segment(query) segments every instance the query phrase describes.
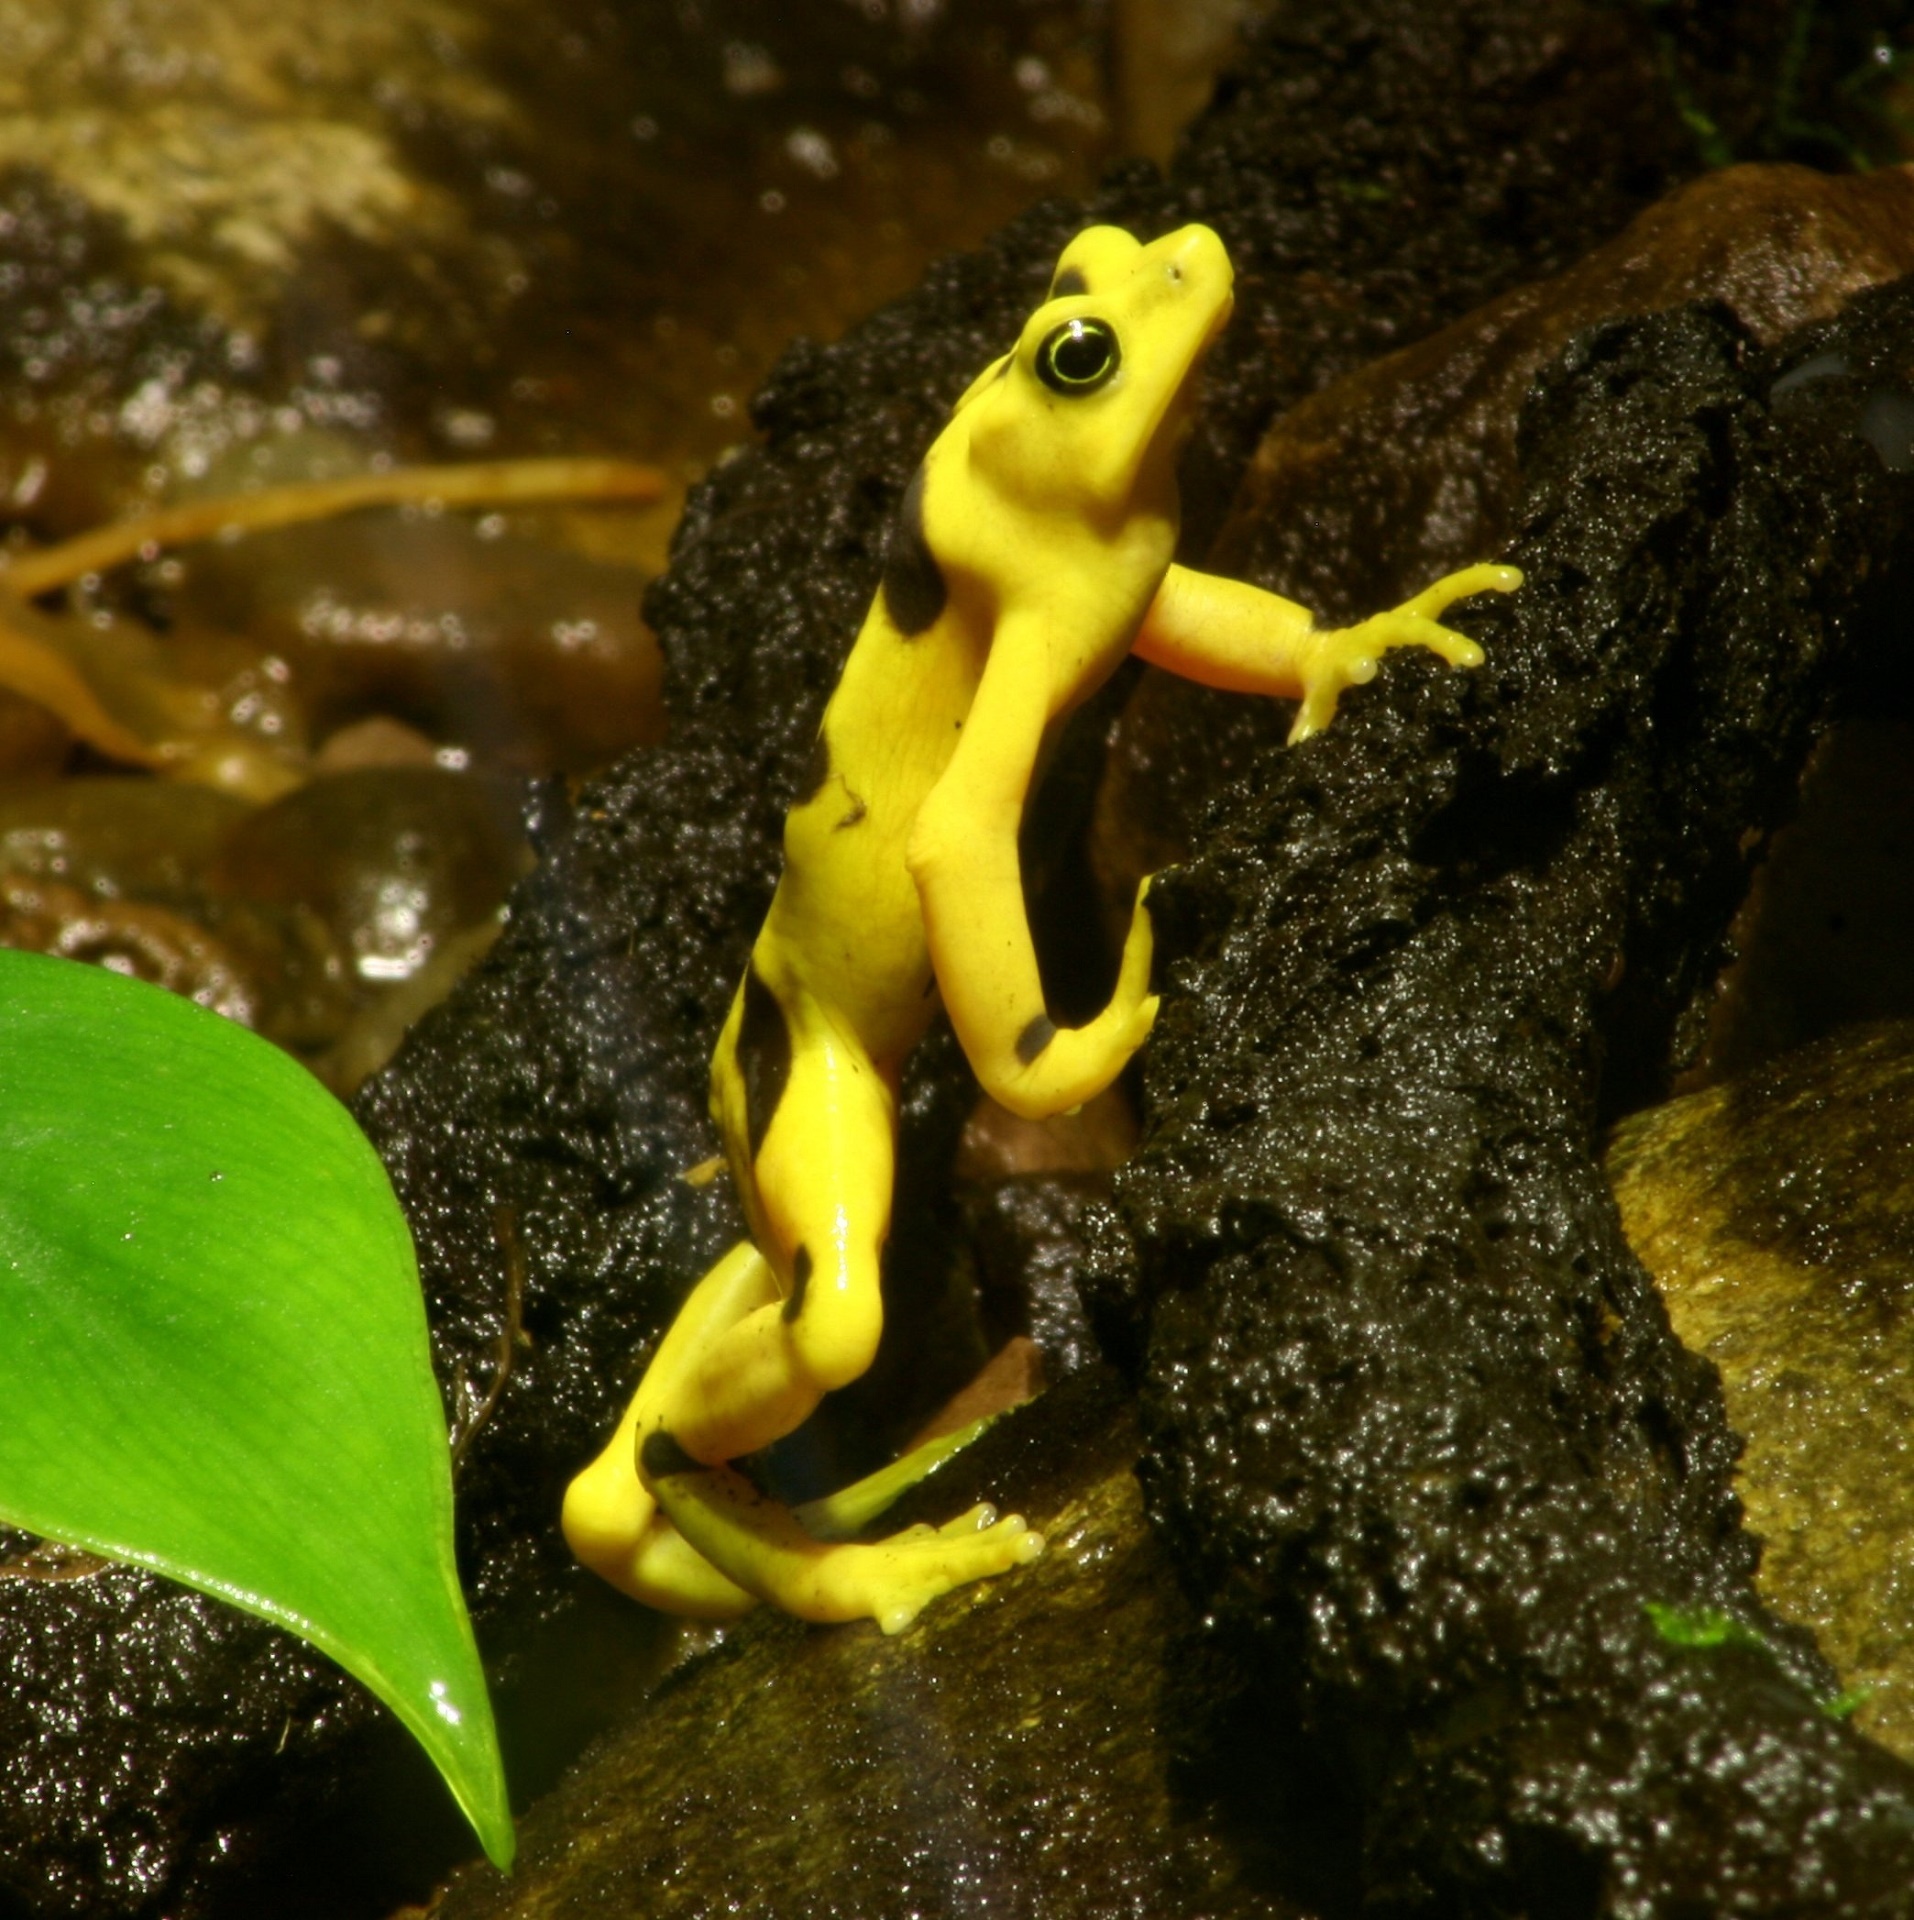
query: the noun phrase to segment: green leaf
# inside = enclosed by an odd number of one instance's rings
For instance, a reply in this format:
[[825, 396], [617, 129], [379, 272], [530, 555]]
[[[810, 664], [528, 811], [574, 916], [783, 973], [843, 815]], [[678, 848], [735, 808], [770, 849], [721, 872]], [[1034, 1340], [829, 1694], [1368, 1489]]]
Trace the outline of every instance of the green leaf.
[[454, 1565], [449, 1457], [410, 1238], [381, 1166], [346, 1111], [296, 1063], [253, 1035], [186, 1001], [97, 967], [0, 950], [0, 1519], [66, 1543], [144, 1565], [300, 1633], [386, 1701], [432, 1757], [495, 1864], [509, 1866], [514, 1840], [489, 1700]]

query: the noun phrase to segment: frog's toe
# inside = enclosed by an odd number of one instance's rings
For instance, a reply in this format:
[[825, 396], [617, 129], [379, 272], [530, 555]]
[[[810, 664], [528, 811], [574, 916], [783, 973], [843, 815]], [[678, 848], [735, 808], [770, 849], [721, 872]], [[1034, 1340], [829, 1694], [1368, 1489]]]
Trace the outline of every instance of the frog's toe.
[[[1448, 628], [1426, 614], [1399, 609], [1382, 618], [1387, 622], [1382, 631], [1382, 645], [1391, 649], [1416, 646], [1435, 652], [1452, 666], [1469, 666], [1479, 664], [1483, 657], [1481, 649], [1467, 637]], [[1369, 673], [1361, 677], [1367, 679], [1373, 675], [1374, 663], [1372, 659]], [[1346, 671], [1346, 677], [1353, 681], [1357, 676]]]
[[1473, 668], [1481, 665], [1486, 657], [1481, 646], [1464, 636], [1444, 627], [1436, 626], [1433, 632], [1423, 637], [1422, 644], [1439, 654], [1449, 665], [1459, 668]]
[[1482, 563], [1447, 575], [1404, 604], [1402, 612], [1432, 617], [1440, 616], [1454, 602], [1483, 592], [1513, 592], [1522, 585], [1524, 576], [1519, 568], [1496, 563]]

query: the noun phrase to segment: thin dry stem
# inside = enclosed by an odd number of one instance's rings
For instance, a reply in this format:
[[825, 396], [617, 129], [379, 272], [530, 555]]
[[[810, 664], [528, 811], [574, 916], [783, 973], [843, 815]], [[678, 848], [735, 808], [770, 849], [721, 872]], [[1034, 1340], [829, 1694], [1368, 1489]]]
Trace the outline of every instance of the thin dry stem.
[[644, 503], [660, 499], [666, 488], [666, 477], [656, 468], [618, 460], [578, 458], [517, 460], [403, 468], [333, 481], [294, 484], [186, 504], [95, 529], [42, 551], [0, 560], [0, 586], [18, 598], [29, 599], [162, 548], [312, 521], [375, 505], [438, 503], [445, 506], [508, 505], [551, 500], [595, 498]]

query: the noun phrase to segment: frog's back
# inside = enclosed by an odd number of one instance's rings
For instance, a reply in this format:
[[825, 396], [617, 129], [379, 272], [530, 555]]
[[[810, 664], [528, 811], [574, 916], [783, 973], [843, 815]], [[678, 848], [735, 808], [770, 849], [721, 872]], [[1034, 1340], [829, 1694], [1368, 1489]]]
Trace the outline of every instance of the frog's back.
[[987, 645], [952, 604], [922, 530], [923, 468], [898, 513], [889, 566], [823, 718], [798, 796], [786, 817], [784, 874], [754, 951], [754, 965], [777, 995], [808, 994], [879, 1061], [894, 1062], [921, 1036], [935, 1003], [920, 901], [905, 858], [919, 807], [947, 766], [971, 702]]

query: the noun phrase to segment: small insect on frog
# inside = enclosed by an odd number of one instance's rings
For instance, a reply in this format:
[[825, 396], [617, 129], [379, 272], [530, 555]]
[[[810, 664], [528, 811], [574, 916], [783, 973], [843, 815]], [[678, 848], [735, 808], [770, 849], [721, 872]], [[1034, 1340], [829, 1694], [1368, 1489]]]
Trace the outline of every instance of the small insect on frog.
[[881, 1330], [880, 1263], [890, 1224], [900, 1068], [941, 1002], [985, 1091], [1016, 1114], [1040, 1118], [1073, 1109], [1111, 1084], [1152, 1029], [1151, 919], [1140, 889], [1110, 1004], [1085, 1026], [1058, 1026], [1047, 1011], [1023, 897], [1018, 828], [1058, 727], [1130, 654], [1217, 688], [1300, 699], [1292, 743], [1329, 724], [1343, 688], [1371, 679], [1386, 648], [1426, 646], [1457, 667], [1480, 664], [1481, 650], [1437, 620], [1460, 597], [1520, 586], [1516, 569], [1482, 564], [1450, 575], [1396, 609], [1342, 630], [1320, 631], [1306, 609], [1255, 587], [1172, 564], [1180, 517], [1175, 462], [1190, 423], [1199, 365], [1232, 310], [1232, 267], [1217, 235], [1195, 224], [1145, 246], [1117, 228], [1090, 228], [1071, 242], [1016, 345], [968, 388], [902, 497], [881, 584], [822, 720], [810, 766], [784, 826], [784, 872], [714, 1053], [711, 1104], [751, 1232], [699, 1282], [666, 1335], [608, 1446], [567, 1491], [564, 1530], [581, 1561], [639, 1600], [685, 1615], [726, 1618], [764, 1600], [816, 1622], [869, 1617], [898, 1632], [936, 1595], [1035, 1558], [1043, 1543], [1020, 1519], [985, 1508], [869, 1544], [825, 1539], [727, 1464], [785, 1435], [871, 1363]]

